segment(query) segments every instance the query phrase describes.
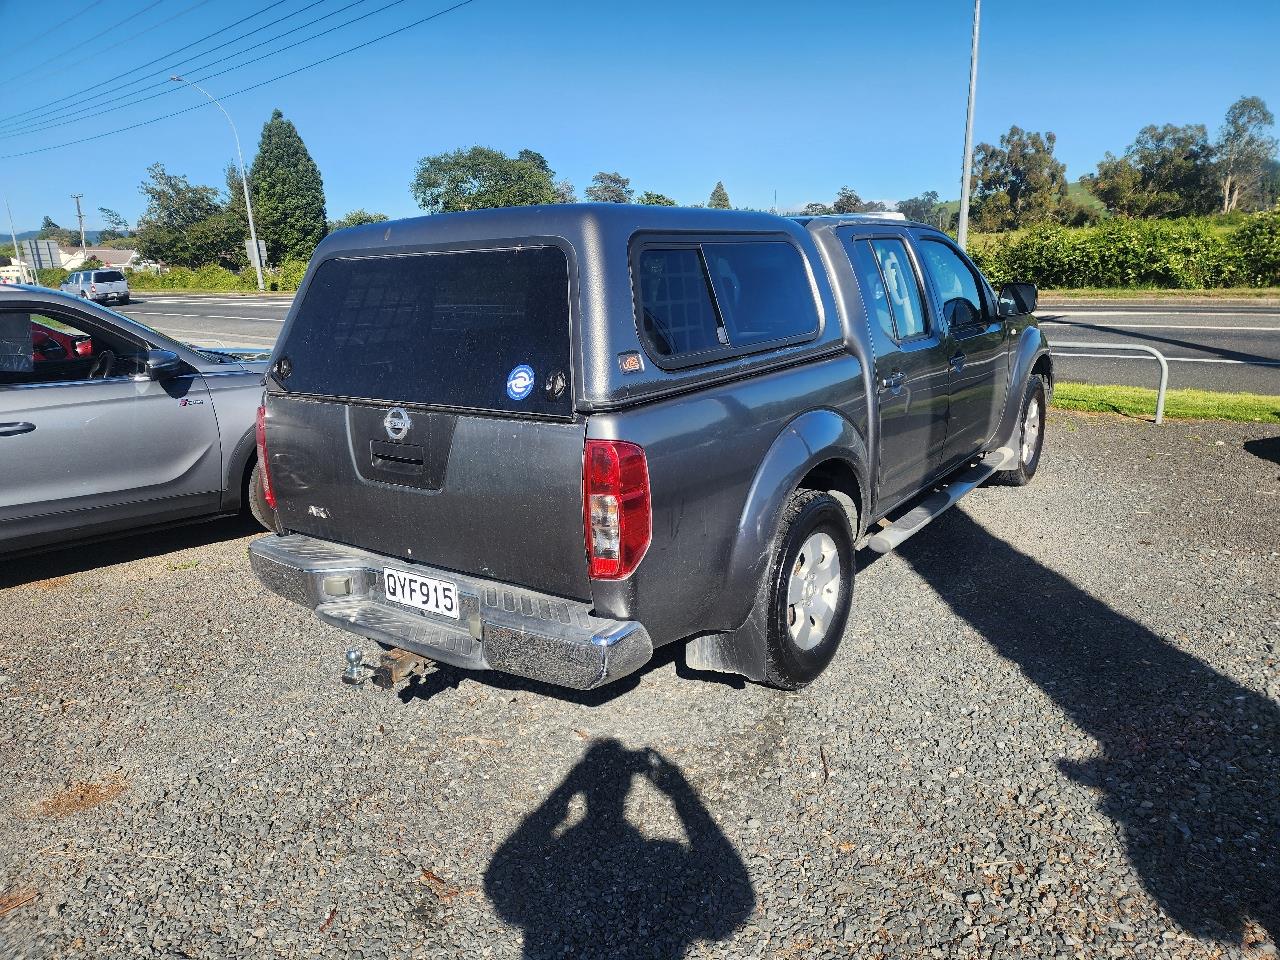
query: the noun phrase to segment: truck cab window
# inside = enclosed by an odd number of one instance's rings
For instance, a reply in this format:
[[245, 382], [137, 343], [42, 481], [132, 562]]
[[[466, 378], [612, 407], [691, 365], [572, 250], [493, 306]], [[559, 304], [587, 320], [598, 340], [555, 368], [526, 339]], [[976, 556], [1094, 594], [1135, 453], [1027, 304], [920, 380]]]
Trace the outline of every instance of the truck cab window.
[[974, 273], [949, 246], [936, 240], [922, 239], [920, 243], [921, 254], [927, 271], [934, 285], [947, 323], [954, 328], [980, 320], [984, 314], [983, 302]]

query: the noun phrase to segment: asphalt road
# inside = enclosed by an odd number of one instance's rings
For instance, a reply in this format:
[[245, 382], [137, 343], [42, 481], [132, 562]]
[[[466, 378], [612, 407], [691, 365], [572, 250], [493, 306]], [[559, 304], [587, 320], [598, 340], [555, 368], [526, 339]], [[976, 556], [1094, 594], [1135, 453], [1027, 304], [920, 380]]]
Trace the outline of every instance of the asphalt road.
[[[1150, 301], [1072, 301], [1046, 302], [1036, 313], [1052, 345], [1073, 342], [1095, 342], [1151, 346], [1165, 354], [1170, 366], [1169, 386], [1280, 395], [1280, 304], [1154, 302]], [[1158, 381], [1158, 362], [1137, 351], [1073, 350], [1084, 358], [1062, 359], [1058, 374], [1061, 380], [1151, 386]]]
[[[1052, 344], [1089, 341], [1152, 346], [1166, 354], [1170, 367], [1170, 386], [1280, 395], [1280, 304], [1073, 300], [1045, 302], [1037, 314]], [[259, 347], [273, 344], [292, 299], [286, 296], [180, 295], [145, 293], [124, 312], [166, 333], [198, 344]], [[1061, 358], [1058, 379], [1094, 383], [1154, 386], [1159, 375], [1156, 361], [1140, 353], [1091, 349], [1072, 359]]]
[[393, 693], [337, 681], [351, 636], [265, 589], [244, 557], [252, 525], [236, 519], [150, 533], [0, 566], [0, 960], [300, 960], [304, 958], [716, 960], [971, 960], [1275, 960], [1280, 931], [1280, 559], [1280, 437], [1274, 424], [1150, 422], [1053, 411], [1038, 476], [1027, 488], [980, 488], [892, 555], [859, 557], [851, 625], [831, 666], [809, 689], [790, 694], [687, 669], [675, 644], [634, 675], [587, 695], [493, 674], [438, 668]]

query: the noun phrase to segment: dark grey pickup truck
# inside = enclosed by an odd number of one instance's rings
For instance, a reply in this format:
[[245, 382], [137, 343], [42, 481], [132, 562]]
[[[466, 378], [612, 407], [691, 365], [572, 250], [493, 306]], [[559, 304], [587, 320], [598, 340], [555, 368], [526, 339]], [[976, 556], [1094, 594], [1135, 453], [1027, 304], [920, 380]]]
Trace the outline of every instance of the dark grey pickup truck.
[[[875, 215], [789, 219], [763, 214], [608, 204], [519, 208], [435, 216], [339, 231], [320, 244], [274, 350], [259, 424], [260, 462], [280, 531], [250, 545], [251, 561], [264, 584], [331, 623], [383, 646], [383, 686], [423, 659], [505, 672], [576, 688], [593, 688], [639, 669], [664, 644], [687, 640], [687, 663], [794, 690], [829, 664], [851, 613], [856, 548], [888, 551], [989, 478], [1017, 486], [1033, 477], [1040, 455], [1053, 366], [1034, 317], [1035, 287], [1012, 283], [997, 295], [948, 236], [921, 224]], [[350, 651], [348, 676], [357, 675], [361, 653]]]

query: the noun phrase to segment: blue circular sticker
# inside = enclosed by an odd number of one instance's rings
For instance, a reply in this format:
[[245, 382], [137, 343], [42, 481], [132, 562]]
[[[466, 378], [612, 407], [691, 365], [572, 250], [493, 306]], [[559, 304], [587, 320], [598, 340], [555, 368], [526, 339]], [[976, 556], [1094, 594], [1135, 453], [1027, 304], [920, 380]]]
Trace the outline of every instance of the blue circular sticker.
[[512, 369], [507, 378], [506, 385], [506, 390], [509, 397], [514, 400], [521, 401], [528, 397], [535, 387], [535, 375], [533, 370], [529, 365], [521, 364]]

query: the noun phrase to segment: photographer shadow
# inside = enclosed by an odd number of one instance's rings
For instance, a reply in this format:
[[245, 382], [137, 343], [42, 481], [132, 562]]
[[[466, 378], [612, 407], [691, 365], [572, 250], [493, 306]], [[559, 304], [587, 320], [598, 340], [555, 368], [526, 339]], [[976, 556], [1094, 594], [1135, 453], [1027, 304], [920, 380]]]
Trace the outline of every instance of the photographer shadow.
[[1177, 923], [1199, 937], [1239, 943], [1257, 936], [1246, 927], [1253, 922], [1280, 943], [1280, 709], [1274, 701], [1235, 682], [1097, 599], [1076, 584], [996, 538], [958, 509], [937, 520], [935, 534], [905, 544], [899, 553], [947, 604], [1099, 744], [1100, 755], [1084, 763], [1060, 762], [1064, 774], [1095, 791], [1100, 809], [1119, 826], [1131, 863], [1148, 892]]
[[[484, 888], [502, 920], [523, 928], [525, 958], [638, 956], [666, 960], [681, 958], [694, 940], [723, 941], [748, 920], [756, 902], [745, 864], [715, 823], [680, 769], [654, 751], [629, 751], [614, 739], [596, 742], [563, 781], [497, 850], [485, 874]], [[646, 838], [625, 816], [625, 802], [637, 776], [647, 778], [673, 804], [688, 841]], [[580, 794], [585, 811], [576, 823], [572, 801]]]

